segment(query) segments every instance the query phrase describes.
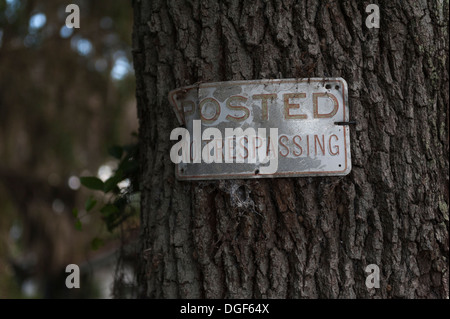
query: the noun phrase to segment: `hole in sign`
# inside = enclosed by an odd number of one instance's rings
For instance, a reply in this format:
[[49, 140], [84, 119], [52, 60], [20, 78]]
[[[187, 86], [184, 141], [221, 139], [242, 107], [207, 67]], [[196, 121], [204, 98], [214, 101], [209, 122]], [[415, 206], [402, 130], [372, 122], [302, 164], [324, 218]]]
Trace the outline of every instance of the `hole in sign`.
[[329, 90], [330, 88], [331, 90], [331, 85], [330, 84], [326, 84], [325, 88]]
[[255, 171], [255, 175], [258, 175], [260, 173], [259, 169], [256, 169]]
[[337, 84], [335, 87], [336, 90], [339, 90], [340, 88]]

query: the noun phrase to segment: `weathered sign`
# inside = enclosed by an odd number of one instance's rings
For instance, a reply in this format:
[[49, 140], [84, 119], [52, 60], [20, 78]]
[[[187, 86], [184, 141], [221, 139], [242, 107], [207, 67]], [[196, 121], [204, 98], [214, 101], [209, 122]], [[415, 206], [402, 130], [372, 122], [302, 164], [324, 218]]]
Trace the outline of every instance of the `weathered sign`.
[[349, 114], [347, 84], [343, 78], [312, 78], [299, 79], [235, 81], [199, 84], [174, 90], [169, 93], [169, 99], [174, 108], [178, 121], [186, 128], [179, 128], [173, 131], [170, 139], [179, 140], [172, 148], [171, 158], [176, 164], [176, 178], [190, 180], [209, 179], [279, 177], [345, 175], [351, 171], [351, 161], [349, 127], [341, 124], [349, 121]]

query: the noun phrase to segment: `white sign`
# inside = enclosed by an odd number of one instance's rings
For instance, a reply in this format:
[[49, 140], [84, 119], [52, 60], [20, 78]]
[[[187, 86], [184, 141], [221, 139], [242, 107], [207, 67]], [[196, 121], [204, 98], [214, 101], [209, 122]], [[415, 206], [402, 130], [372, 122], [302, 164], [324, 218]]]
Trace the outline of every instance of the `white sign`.
[[347, 175], [351, 170], [349, 126], [344, 123], [349, 121], [348, 92], [346, 80], [339, 78], [311, 78], [299, 79], [236, 81], [201, 84], [177, 89], [169, 93], [169, 99], [174, 108], [178, 121], [186, 128], [176, 128], [171, 135], [172, 140], [182, 139], [172, 147], [171, 158], [176, 164], [176, 178], [191, 180], [235, 178], [314, 176]]

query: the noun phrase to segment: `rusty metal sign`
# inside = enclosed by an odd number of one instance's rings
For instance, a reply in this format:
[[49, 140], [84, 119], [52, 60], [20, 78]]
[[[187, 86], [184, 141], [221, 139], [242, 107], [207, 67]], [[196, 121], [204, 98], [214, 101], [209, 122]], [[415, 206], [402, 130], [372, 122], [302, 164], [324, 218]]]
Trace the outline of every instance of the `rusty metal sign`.
[[288, 79], [235, 81], [212, 83], [203, 83], [174, 90], [169, 93], [169, 100], [182, 127], [172, 131], [171, 139], [179, 141], [171, 149], [171, 160], [176, 163], [176, 177], [182, 180], [232, 179], [243, 178], [284, 177], [347, 175], [351, 170], [351, 161], [349, 127], [345, 123], [349, 121], [348, 91], [346, 80], [340, 78], [311, 78], [307, 79]]

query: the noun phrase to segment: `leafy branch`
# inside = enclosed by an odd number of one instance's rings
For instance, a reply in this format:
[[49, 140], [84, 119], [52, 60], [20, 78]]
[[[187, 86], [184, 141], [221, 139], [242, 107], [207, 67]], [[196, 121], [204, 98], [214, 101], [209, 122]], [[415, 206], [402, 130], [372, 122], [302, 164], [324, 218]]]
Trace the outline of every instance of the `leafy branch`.
[[[122, 146], [113, 146], [108, 149], [108, 153], [113, 157], [119, 161], [117, 168], [114, 171], [112, 176], [103, 182], [100, 178], [93, 176], [88, 176], [80, 177], [80, 181], [83, 186], [91, 190], [103, 192], [103, 198], [107, 197], [109, 199], [97, 209], [109, 232], [111, 232], [130, 217], [136, 214], [139, 210], [139, 184], [138, 175], [139, 171], [138, 154], [138, 143]], [[86, 214], [90, 213], [94, 208], [98, 206], [98, 200], [92, 195], [87, 198], [84, 209], [85, 207]], [[82, 227], [81, 220], [84, 216], [80, 216], [77, 208], [72, 211], [75, 218], [75, 228], [81, 231]], [[92, 249], [97, 249], [103, 244], [102, 240], [96, 237], [91, 243]], [[119, 183], [129, 180], [129, 185], [123, 188], [119, 187]]]

